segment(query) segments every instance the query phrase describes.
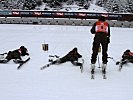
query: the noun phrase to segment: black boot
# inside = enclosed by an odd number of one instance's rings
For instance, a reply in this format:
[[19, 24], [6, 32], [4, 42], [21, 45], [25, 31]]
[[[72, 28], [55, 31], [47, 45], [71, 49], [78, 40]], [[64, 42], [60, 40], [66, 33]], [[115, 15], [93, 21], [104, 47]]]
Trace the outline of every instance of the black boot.
[[102, 69], [102, 73], [105, 74], [106, 74], [106, 69]]
[[2, 60], [0, 60], [0, 63], [7, 63], [9, 61], [6, 59]]
[[95, 72], [93, 68], [91, 71], [91, 74], [95, 74], [93, 73]]

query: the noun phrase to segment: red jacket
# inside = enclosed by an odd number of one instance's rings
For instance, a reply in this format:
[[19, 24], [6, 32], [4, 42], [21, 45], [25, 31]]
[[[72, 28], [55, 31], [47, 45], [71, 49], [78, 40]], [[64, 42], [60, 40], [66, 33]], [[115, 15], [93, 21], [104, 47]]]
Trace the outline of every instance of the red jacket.
[[105, 33], [110, 37], [110, 27], [108, 23], [109, 22], [103, 21], [97, 21], [97, 23], [96, 21], [91, 29], [91, 33], [93, 34], [102, 33], [100, 32]]

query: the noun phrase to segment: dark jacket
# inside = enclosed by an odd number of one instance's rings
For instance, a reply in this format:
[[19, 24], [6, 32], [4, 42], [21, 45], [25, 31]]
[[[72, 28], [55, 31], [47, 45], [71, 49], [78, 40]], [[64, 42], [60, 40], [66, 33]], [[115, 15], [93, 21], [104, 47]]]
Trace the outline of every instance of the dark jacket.
[[81, 58], [83, 56], [79, 54], [77, 50], [77, 48], [73, 48], [75, 49], [71, 50], [68, 54], [61, 58], [60, 59], [61, 62], [59, 63], [63, 63], [67, 61], [72, 61], [70, 62], [78, 61], [78, 58]]
[[6, 57], [6, 58], [8, 61], [12, 59], [20, 59], [21, 61], [21, 56], [29, 55], [27, 49], [25, 48], [21, 48], [20, 46], [20, 48], [13, 51], [9, 51]]
[[123, 53], [122, 58], [123, 60], [128, 59], [126, 60], [131, 60], [132, 59], [133, 61], [133, 52], [129, 51], [131, 50], [127, 50]]
[[[91, 33], [96, 35], [95, 36], [95, 37], [99, 36], [99, 38], [104, 36], [107, 37], [107, 42], [110, 43], [110, 27], [108, 23], [108, 33], [102, 32], [96, 32], [96, 23], [99, 22], [101, 21], [97, 21], [97, 22], [96, 21], [91, 29]], [[99, 33], [99, 34], [98, 35], [98, 33]], [[104, 34], [104, 35], [103, 36], [103, 34]], [[99, 39], [98, 38], [98, 40], [99, 40]]]

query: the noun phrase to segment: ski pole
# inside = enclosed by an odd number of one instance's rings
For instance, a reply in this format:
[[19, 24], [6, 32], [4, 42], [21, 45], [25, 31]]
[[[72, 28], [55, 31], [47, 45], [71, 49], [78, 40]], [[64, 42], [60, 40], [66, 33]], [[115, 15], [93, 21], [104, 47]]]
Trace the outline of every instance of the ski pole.
[[97, 68], [101, 68], [100, 63], [99, 54], [101, 51], [101, 46], [99, 46], [98, 51], [98, 63], [99, 67]]
[[107, 57], [111, 59], [116, 63], [117, 61], [112, 57]]
[[99, 67], [97, 68], [101, 68], [100, 64], [99, 53], [98, 56], [98, 63]]
[[116, 64], [117, 65], [121, 63], [121, 61], [117, 61], [112, 57], [107, 57], [113, 60]]
[[3, 53], [1, 54], [0, 55], [8, 54], [7, 53]]

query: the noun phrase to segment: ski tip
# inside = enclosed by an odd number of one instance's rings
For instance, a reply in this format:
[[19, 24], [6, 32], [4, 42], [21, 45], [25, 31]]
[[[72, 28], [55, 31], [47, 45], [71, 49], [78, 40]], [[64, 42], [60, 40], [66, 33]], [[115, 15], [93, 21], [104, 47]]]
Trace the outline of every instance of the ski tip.
[[83, 66], [80, 66], [81, 73], [83, 73]]
[[91, 79], [94, 79], [94, 74], [91, 74]]
[[19, 67], [16, 69], [19, 70], [21, 68]]
[[91, 79], [94, 79], [94, 77], [91, 77]]
[[119, 72], [121, 72], [121, 69], [118, 69]]
[[42, 66], [40, 69], [41, 70], [43, 70]]
[[118, 70], [119, 71], [121, 72], [122, 68], [121, 65]]
[[103, 79], [107, 79], [106, 75], [105, 77], [104, 75]]
[[118, 61], [117, 60], [116, 65], [119, 65], [121, 63]]

